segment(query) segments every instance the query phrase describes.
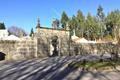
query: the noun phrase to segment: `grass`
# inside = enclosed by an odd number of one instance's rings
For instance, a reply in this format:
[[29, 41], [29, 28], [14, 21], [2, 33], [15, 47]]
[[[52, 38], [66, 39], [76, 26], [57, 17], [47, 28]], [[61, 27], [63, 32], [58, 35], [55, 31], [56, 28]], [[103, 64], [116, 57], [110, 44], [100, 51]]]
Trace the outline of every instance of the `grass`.
[[107, 67], [111, 68], [115, 68], [115, 67], [120, 65], [120, 60], [116, 61], [99, 61], [95, 60], [97, 61], [87, 61], [83, 62], [85, 61], [72, 62], [68, 65], [69, 67], [74, 68], [79, 68], [92, 69], [100, 69], [109, 68]]

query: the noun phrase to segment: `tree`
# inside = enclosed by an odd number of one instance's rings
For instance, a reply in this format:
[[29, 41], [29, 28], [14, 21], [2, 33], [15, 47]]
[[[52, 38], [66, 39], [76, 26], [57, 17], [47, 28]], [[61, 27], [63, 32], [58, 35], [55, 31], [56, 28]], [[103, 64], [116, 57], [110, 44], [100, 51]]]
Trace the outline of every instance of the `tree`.
[[69, 19], [68, 24], [70, 31], [70, 35], [73, 35], [73, 31], [74, 29], [76, 34], [77, 26], [77, 21], [75, 16], [73, 14], [72, 19]]
[[85, 18], [83, 14], [80, 10], [78, 10], [76, 18], [77, 20], [77, 35], [81, 37], [83, 37], [83, 34], [85, 26], [84, 27], [85, 23]]
[[27, 32], [26, 32], [21, 28], [15, 26], [11, 26], [8, 30], [9, 33], [18, 37], [27, 36]]
[[74, 14], [72, 17], [72, 23], [73, 29], [75, 29], [76, 31], [77, 27], [77, 20]]
[[118, 32], [119, 34], [120, 22], [120, 11], [119, 10], [115, 10], [113, 11], [107, 15], [106, 20], [107, 31], [108, 31], [110, 35], [113, 35], [111, 36], [115, 38], [119, 37], [119, 36]]
[[77, 21], [75, 15], [73, 15], [72, 18], [70, 18], [68, 22], [68, 26], [70, 31], [70, 38], [73, 34], [75, 29], [75, 33], [77, 33]]
[[100, 30], [98, 27], [97, 21], [95, 17], [94, 17], [89, 13], [88, 13], [85, 26], [86, 26], [85, 29], [85, 33], [84, 33], [86, 37], [86, 38], [91, 39], [92, 39], [92, 40], [97, 38], [99, 34], [99, 30]]
[[0, 23], [0, 29], [6, 29], [5, 25], [3, 24], [5, 23]]
[[34, 33], [33, 28], [32, 27], [30, 34], [30, 36], [31, 38]]
[[61, 20], [62, 28], [66, 29], [66, 25], [69, 19], [66, 13], [65, 12], [64, 10], [61, 17]]
[[97, 10], [97, 14], [98, 20], [103, 22], [105, 18], [105, 14], [103, 13], [103, 9], [101, 5], [100, 4]]
[[101, 27], [101, 33], [100, 31], [101, 37], [102, 39], [104, 34], [105, 28], [104, 22], [105, 18], [105, 14], [104, 14], [102, 6], [99, 5], [97, 11], [97, 17], [98, 19], [99, 27]]

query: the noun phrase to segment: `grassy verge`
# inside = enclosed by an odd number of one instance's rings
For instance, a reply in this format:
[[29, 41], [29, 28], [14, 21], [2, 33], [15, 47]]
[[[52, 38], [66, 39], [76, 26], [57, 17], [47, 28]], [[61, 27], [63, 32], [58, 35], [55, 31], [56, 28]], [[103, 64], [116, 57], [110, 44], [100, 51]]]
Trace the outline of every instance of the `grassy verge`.
[[112, 69], [117, 67], [115, 66], [120, 66], [120, 60], [116, 61], [85, 61], [71, 62], [68, 66], [71, 68], [78, 68], [91, 69], [102, 69], [111, 68], [112, 68]]

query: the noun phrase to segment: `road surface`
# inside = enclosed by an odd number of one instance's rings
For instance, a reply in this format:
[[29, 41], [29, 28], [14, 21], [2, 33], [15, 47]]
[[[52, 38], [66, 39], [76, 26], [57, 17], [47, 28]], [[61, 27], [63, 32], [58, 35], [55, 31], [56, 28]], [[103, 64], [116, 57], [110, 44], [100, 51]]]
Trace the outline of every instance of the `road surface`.
[[109, 71], [82, 71], [82, 70], [78, 68], [79, 69], [72, 69], [68, 67], [68, 65], [70, 62], [79, 60], [83, 58], [84, 57], [78, 56], [73, 56], [71, 57], [55, 57], [39, 59], [22, 60], [16, 61], [0, 61], [0, 80], [120, 80], [120, 72], [119, 70]]

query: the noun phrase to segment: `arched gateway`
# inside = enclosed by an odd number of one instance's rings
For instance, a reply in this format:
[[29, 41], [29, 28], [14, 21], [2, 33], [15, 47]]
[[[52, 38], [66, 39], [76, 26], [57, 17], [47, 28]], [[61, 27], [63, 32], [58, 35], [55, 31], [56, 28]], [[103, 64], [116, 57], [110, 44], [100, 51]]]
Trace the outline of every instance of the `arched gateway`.
[[68, 50], [69, 46], [68, 41], [69, 43], [69, 30], [60, 29], [52, 28], [41, 27], [40, 25], [40, 21], [38, 18], [38, 22], [36, 28], [35, 37], [37, 40], [37, 55], [38, 57], [51, 56], [57, 56], [62, 55], [66, 54], [64, 55], [68, 54]]

